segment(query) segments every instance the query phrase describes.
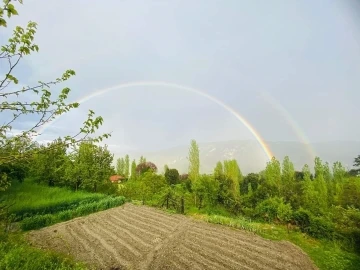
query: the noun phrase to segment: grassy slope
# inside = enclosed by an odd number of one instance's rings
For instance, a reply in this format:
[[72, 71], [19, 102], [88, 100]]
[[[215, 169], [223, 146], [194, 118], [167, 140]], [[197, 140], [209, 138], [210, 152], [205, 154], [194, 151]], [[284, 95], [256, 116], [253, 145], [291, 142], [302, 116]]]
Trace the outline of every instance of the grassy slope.
[[[106, 200], [108, 196], [101, 194], [82, 192], [74, 192], [68, 189], [39, 185], [28, 182], [21, 183], [14, 182], [12, 186], [6, 191], [1, 193], [0, 200], [5, 200], [6, 205], [13, 204], [9, 210], [9, 212], [16, 215], [19, 219], [31, 215], [46, 213], [51, 213], [56, 215], [59, 211], [63, 211], [64, 207], [67, 209], [76, 206], [81, 202], [87, 201], [92, 202], [98, 202], [102, 200]], [[2, 230], [0, 233], [0, 269], [57, 269], [61, 270], [70, 269], [89, 269], [83, 264], [77, 263], [69, 257], [32, 247], [24, 240], [22, 233], [12, 233], [4, 234]]]
[[20, 183], [14, 182], [10, 188], [3, 193], [2, 193], [0, 198], [5, 200], [7, 205], [13, 204], [8, 211], [17, 215], [28, 213], [32, 214], [46, 212], [47, 213], [53, 211], [57, 212], [60, 206], [66, 207], [84, 200], [98, 200], [107, 196], [102, 194], [84, 192], [80, 191], [76, 192], [63, 188], [53, 187], [48, 187], [43, 185], [39, 185], [24, 181], [24, 183]]

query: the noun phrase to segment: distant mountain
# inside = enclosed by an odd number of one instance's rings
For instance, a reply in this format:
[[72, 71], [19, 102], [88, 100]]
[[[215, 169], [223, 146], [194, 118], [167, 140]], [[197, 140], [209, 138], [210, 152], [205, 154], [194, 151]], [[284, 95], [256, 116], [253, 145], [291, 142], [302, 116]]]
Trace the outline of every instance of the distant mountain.
[[[313, 153], [324, 161], [328, 161], [331, 164], [336, 161], [341, 161], [345, 167], [351, 168], [355, 157], [360, 154], [360, 142], [341, 141], [339, 142], [326, 142], [314, 143], [309, 145], [298, 142], [266, 142], [276, 159], [282, 160], [287, 154], [294, 164], [297, 170], [301, 170], [304, 164], [308, 164], [312, 169], [314, 161]], [[237, 159], [243, 173], [257, 172], [265, 168], [266, 163], [268, 160], [260, 146], [256, 141], [247, 140], [241, 141], [226, 141], [206, 143], [199, 143], [200, 154], [201, 172], [206, 173], [212, 172], [217, 162], [227, 159]], [[186, 145], [156, 152], [146, 152], [142, 153], [136, 152], [128, 153], [131, 159], [135, 158], [137, 161], [142, 154], [149, 161], [153, 161], [161, 172], [165, 164], [172, 168], [176, 168], [182, 173], [187, 172], [188, 168], [188, 153], [189, 145]], [[123, 156], [123, 154], [115, 153], [115, 158]]]

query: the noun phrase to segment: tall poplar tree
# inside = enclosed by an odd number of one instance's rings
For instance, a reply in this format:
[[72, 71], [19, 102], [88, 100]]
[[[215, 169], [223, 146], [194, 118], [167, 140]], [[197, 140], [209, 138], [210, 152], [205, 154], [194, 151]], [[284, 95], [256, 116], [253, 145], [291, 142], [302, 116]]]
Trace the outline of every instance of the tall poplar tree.
[[198, 180], [200, 173], [200, 165], [199, 148], [197, 143], [194, 139], [193, 141], [192, 139], [189, 151], [189, 170], [188, 172], [190, 180], [194, 182]]
[[130, 159], [128, 153], [125, 157], [124, 164], [124, 176], [127, 178], [129, 178], [130, 162]]

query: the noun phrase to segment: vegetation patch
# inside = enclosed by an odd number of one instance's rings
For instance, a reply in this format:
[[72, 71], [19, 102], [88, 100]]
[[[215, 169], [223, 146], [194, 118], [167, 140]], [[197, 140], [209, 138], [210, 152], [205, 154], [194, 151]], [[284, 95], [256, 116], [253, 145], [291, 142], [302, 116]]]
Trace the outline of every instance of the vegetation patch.
[[12, 235], [11, 237], [2, 235], [0, 243], [0, 269], [16, 269], [33, 270], [38, 269], [55, 270], [73, 270], [71, 269], [79, 270], [88, 269], [85, 264], [76, 262], [71, 258], [67, 256], [58, 254], [50, 251], [41, 250], [37, 248], [31, 246], [24, 241], [20, 235]]
[[106, 195], [97, 193], [91, 193], [83, 191], [75, 192], [65, 188], [55, 187], [50, 187], [43, 185], [35, 184], [27, 181], [20, 183], [14, 181], [11, 187], [2, 194], [2, 198], [9, 206], [9, 213], [14, 215], [15, 221], [18, 221], [35, 215], [52, 214], [68, 209], [72, 209], [77, 207], [82, 204], [86, 203], [95, 202], [100, 200], [106, 198]]
[[28, 217], [22, 220], [20, 224], [21, 229], [25, 231], [28, 230], [38, 229], [44, 227], [60, 222], [69, 220], [78, 217], [90, 214], [96, 212], [108, 209], [114, 207], [119, 206], [125, 203], [125, 197], [108, 197], [101, 200], [93, 202], [87, 202], [81, 203], [77, 208], [61, 211], [55, 214], [36, 215], [31, 217]]

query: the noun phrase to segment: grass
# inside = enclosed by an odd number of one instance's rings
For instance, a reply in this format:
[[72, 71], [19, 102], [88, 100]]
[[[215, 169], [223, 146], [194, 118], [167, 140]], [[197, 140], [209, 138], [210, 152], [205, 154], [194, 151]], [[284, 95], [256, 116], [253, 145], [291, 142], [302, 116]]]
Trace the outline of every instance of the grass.
[[273, 240], [286, 240], [295, 244], [308, 254], [318, 268], [326, 270], [356, 270], [360, 269], [360, 256], [357, 254], [348, 252], [343, 250], [334, 242], [314, 239], [299, 231], [290, 231], [288, 232], [286, 227], [281, 225], [269, 224], [251, 221], [242, 217], [238, 218], [233, 218], [222, 216], [191, 213], [191, 216], [212, 223], [224, 225], [253, 232], [265, 238]]
[[55, 224], [60, 222], [65, 221], [92, 213], [105, 210], [114, 207], [119, 206], [125, 203], [125, 197], [108, 197], [101, 200], [94, 202], [81, 203], [78, 207], [72, 209], [61, 211], [57, 213], [52, 214], [36, 215], [23, 219], [20, 224], [21, 229], [25, 231], [30, 230], [37, 229]]
[[[80, 216], [103, 210], [123, 204], [125, 201], [125, 197], [115, 197], [102, 194], [79, 191], [75, 192], [65, 188], [51, 187], [35, 184], [29, 181], [22, 183], [14, 182], [10, 188], [1, 194], [0, 200], [7, 205], [12, 205], [9, 209], [9, 214], [13, 216], [12, 221], [19, 221], [20, 227], [24, 230], [36, 229]], [[89, 269], [87, 265], [76, 262], [70, 257], [49, 251], [36, 248], [31, 246], [25, 241], [23, 233], [20, 232], [2, 233], [3, 228], [0, 227], [0, 269], [22, 269], [26, 270], [49, 269], [65, 270], [70, 269], [80, 270], [85, 269]], [[6, 224], [0, 220], [0, 225]]]
[[10, 214], [15, 214], [15, 220], [18, 221], [30, 216], [41, 214], [52, 214], [60, 211], [77, 207], [81, 203], [98, 201], [106, 197], [106, 195], [102, 194], [79, 191], [75, 192], [64, 188], [43, 186], [26, 181], [22, 183], [14, 182], [10, 188], [1, 194], [1, 200], [5, 200], [6, 204], [11, 206], [9, 209]]
[[61, 254], [57, 254], [53, 252], [42, 250], [32, 247], [24, 240], [22, 235], [16, 234], [9, 235], [0, 237], [0, 269], [9, 270], [17, 269], [28, 270], [46, 269], [47, 270], [68, 270], [73, 269], [78, 270], [89, 269], [85, 264], [76, 262], [70, 257]]

